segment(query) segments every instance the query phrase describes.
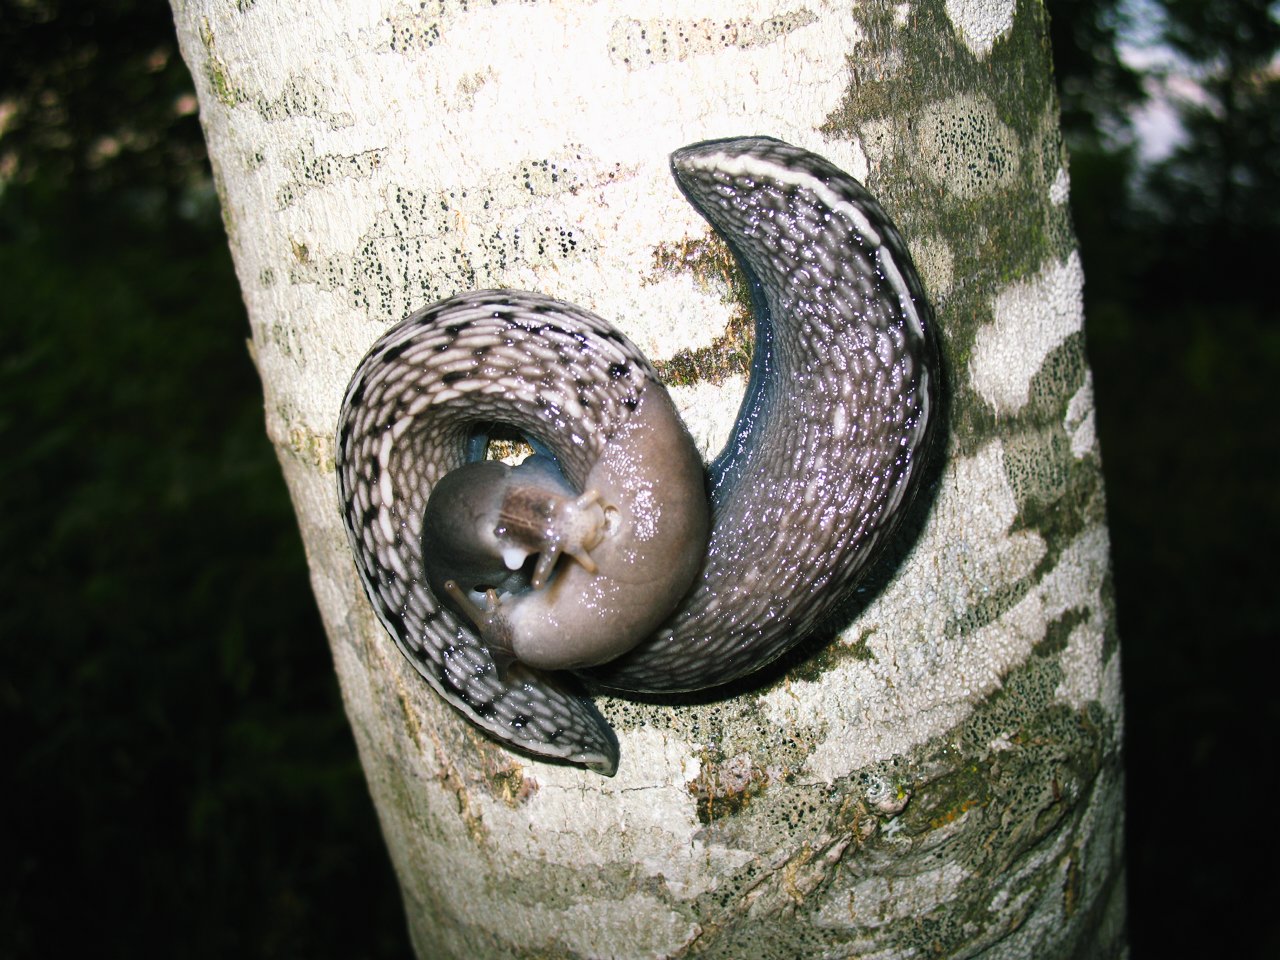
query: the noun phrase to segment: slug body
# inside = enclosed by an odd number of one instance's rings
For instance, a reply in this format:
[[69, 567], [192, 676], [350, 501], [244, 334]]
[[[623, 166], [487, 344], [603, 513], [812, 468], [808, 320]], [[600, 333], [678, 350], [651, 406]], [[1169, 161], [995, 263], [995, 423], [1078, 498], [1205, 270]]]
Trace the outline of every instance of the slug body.
[[[672, 154], [672, 171], [685, 196], [727, 241], [755, 292], [756, 340], [749, 384], [730, 441], [706, 471], [653, 368], [623, 334], [587, 311], [535, 294], [490, 290], [457, 296], [415, 313], [382, 337], [357, 368], [344, 401], [337, 434], [339, 493], [358, 570], [380, 618], [407, 658], [436, 690], [471, 720], [512, 747], [615, 772], [617, 739], [591, 703], [545, 671], [572, 670], [596, 688], [637, 693], [688, 692], [744, 677], [784, 652], [841, 602], [895, 526], [916, 487], [935, 426], [938, 353], [931, 312], [904, 244], [886, 214], [857, 181], [814, 154], [765, 137], [695, 143]], [[518, 430], [542, 453], [514, 469], [482, 460], [495, 424]]]

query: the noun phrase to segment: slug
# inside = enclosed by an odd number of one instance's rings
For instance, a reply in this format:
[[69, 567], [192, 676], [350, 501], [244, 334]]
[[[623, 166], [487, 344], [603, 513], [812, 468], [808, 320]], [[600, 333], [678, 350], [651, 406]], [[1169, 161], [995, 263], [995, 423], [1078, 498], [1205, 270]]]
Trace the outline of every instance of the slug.
[[[905, 244], [881, 207], [856, 180], [815, 154], [767, 137], [747, 137], [696, 143], [673, 153], [670, 167], [683, 194], [728, 244], [754, 291], [755, 343], [748, 385], [729, 443], [705, 469], [654, 368], [621, 332], [588, 311], [533, 293], [496, 290], [462, 293], [412, 314], [377, 341], [356, 369], [341, 406], [336, 453], [340, 505], [359, 575], [381, 621], [409, 661], [448, 703], [495, 738], [532, 755], [579, 763], [611, 776], [618, 766], [617, 737], [576, 683], [616, 693], [658, 694], [710, 688], [746, 676], [785, 652], [842, 602], [897, 524], [917, 487], [935, 430], [940, 361], [932, 313]], [[520, 433], [537, 452], [515, 468], [484, 457], [496, 429]]]

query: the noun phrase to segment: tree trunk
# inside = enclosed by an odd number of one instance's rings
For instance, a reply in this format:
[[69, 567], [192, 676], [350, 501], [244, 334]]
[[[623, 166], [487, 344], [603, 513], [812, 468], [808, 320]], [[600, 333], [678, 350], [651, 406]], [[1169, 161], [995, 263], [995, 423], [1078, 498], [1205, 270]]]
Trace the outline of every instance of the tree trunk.
[[[1042, 10], [1037, 3], [814, 4], [725, 0], [691, 18], [678, 3], [269, 3], [172, 0], [183, 51], [193, 75], [266, 396], [267, 424], [295, 503], [343, 695], [421, 956], [894, 956], [1109, 957], [1124, 954], [1120, 681], [1100, 468], [1082, 334], [1081, 271], [1066, 207], [1067, 179]], [[742, 299], [722, 252], [667, 176], [667, 153], [694, 140], [760, 132], [812, 149], [867, 183], [899, 224], [935, 306], [946, 365], [946, 448], [909, 543], [879, 572], [846, 630], [728, 696], [659, 704], [597, 698], [622, 743], [617, 777], [531, 760], [490, 741], [433, 694], [377, 622], [357, 580], [334, 489], [334, 427], [345, 384], [368, 345], [411, 310], [466, 288], [509, 287], [545, 292], [614, 320], [662, 369], [704, 455], [720, 449], [743, 394]]]

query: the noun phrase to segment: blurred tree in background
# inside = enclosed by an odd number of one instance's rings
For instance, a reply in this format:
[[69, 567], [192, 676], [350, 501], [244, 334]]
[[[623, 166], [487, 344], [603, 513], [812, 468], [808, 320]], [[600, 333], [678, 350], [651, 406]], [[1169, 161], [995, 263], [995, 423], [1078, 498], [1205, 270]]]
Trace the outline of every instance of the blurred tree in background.
[[[8, 826], [1, 839], [0, 956], [56, 957], [89, 937], [108, 955], [394, 957], [408, 954], [399, 898], [352, 746], [284, 487], [263, 430], [260, 388], [245, 345], [247, 325], [219, 220], [190, 88], [164, 0], [0, 0], [0, 275], [5, 281], [0, 347], [0, 631], [5, 657], [0, 687]], [[1265, 816], [1280, 719], [1269, 673], [1253, 665], [1280, 641], [1267, 549], [1280, 541], [1280, 425], [1271, 385], [1280, 381], [1280, 330], [1270, 268], [1280, 244], [1280, 101], [1276, 4], [1257, 0], [1170, 0], [1123, 6], [1116, 0], [1049, 0], [1065, 133], [1072, 151], [1072, 203], [1086, 271], [1086, 313], [1110, 506], [1127, 700], [1132, 941], [1135, 955], [1280, 955], [1276, 873], [1251, 869]], [[1144, 159], [1130, 120], [1146, 99], [1165, 97], [1176, 111], [1183, 138], [1167, 157]], [[1137, 69], [1121, 50], [1138, 17], [1160, 55]]]
[[[1280, 90], [1278, 5], [1260, 0], [1171, 0], [1121, 4], [1115, 0], [1049, 0], [1071, 164], [1072, 206], [1084, 262], [1087, 329], [1108, 494], [1126, 699], [1131, 944], [1135, 956], [1280, 956], [1280, 925], [1272, 907], [1280, 893], [1275, 873], [1253, 869], [1276, 854], [1274, 840], [1254, 851], [1253, 831], [1268, 836], [1271, 759], [1280, 749], [1280, 705], [1263, 662], [1280, 639], [1280, 612], [1265, 546], [1280, 541], [1280, 430], [1273, 385], [1280, 381], [1280, 322], [1271, 271], [1280, 243]], [[1168, 155], [1143, 160], [1128, 119], [1147, 97], [1159, 101], [1182, 131]], [[1126, 33], [1146, 41], [1131, 59], [1144, 65], [1141, 76], [1115, 56]], [[1199, 827], [1206, 822], [1231, 822], [1249, 839], [1238, 840]]]
[[1172, 238], [1161, 262], [1162, 279], [1203, 303], [1251, 301], [1262, 305], [1280, 234], [1280, 30], [1276, 3], [1265, 0], [1167, 0], [1165, 38], [1194, 84], [1177, 106], [1187, 138], [1153, 171], [1147, 185], [1156, 221]]
[[261, 388], [246, 349], [247, 326], [208, 171], [189, 77], [177, 53], [170, 11], [164, 0], [4, 0], [0, 7], [0, 277], [5, 278], [0, 336], [0, 627], [5, 659], [0, 681], [6, 827], [0, 840], [0, 957], [77, 956], [86, 942], [107, 956], [397, 958], [408, 954], [402, 907], [349, 734], [287, 496], [263, 427]]

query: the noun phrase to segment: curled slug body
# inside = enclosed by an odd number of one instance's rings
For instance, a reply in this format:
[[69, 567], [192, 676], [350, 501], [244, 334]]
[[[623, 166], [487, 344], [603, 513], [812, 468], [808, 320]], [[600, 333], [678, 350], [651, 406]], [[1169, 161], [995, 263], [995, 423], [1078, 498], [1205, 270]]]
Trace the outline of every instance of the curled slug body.
[[[780, 655], [841, 602], [893, 529], [914, 492], [935, 426], [938, 354], [931, 313], [903, 241], [881, 208], [857, 181], [814, 154], [766, 137], [698, 143], [672, 154], [672, 170], [685, 196], [728, 242], [755, 292], [756, 341], [750, 380], [730, 441], [706, 472], [649, 361], [614, 327], [584, 310], [534, 294], [498, 290], [464, 294], [420, 310], [387, 333], [364, 358], [347, 391], [337, 433], [339, 492], [357, 567], [380, 618], [409, 660], [443, 697], [492, 735], [530, 753], [580, 762], [609, 774], [617, 768], [617, 741], [592, 704], [545, 671], [573, 670], [597, 688], [644, 693], [696, 690], [739, 679]], [[494, 425], [515, 429], [545, 453], [514, 469], [479, 462]]]

